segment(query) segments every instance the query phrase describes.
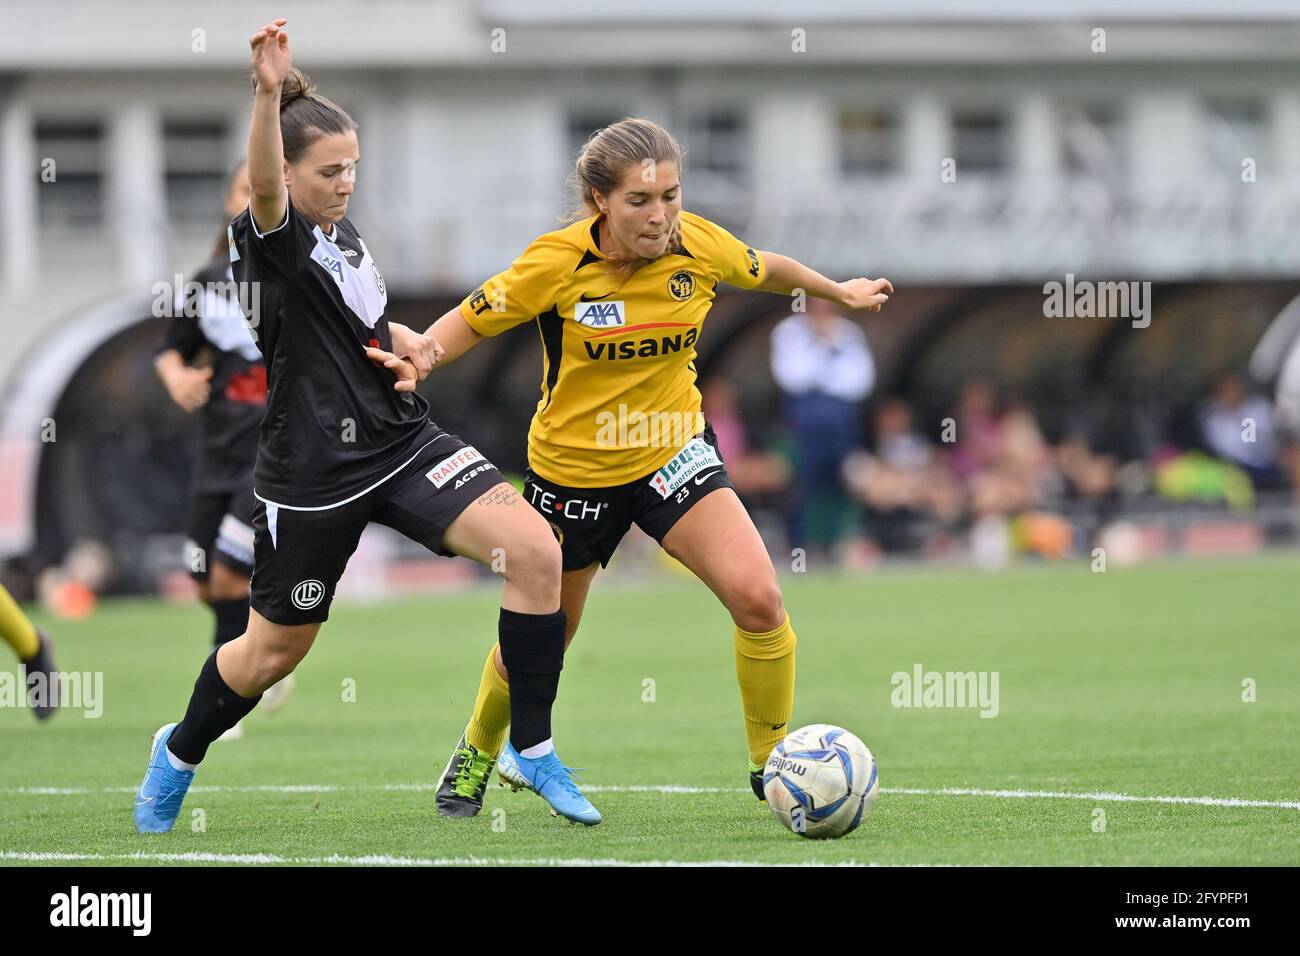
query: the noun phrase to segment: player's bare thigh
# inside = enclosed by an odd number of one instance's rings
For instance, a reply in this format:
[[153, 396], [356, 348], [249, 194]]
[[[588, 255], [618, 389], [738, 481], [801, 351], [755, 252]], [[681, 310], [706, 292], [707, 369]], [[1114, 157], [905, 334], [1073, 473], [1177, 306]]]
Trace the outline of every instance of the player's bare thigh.
[[720, 488], [707, 495], [682, 516], [665, 535], [662, 544], [665, 550], [684, 564], [712, 590], [727, 608], [737, 626], [747, 631], [762, 633], [776, 629], [785, 622], [785, 609], [775, 570], [760, 535], [736, 494], [731, 488]]
[[522, 613], [551, 614], [560, 606], [561, 564], [560, 549], [548, 524], [508, 482], [501, 481], [486, 491], [450, 523], [444, 535], [444, 546], [485, 566], [507, 579], [503, 607]]

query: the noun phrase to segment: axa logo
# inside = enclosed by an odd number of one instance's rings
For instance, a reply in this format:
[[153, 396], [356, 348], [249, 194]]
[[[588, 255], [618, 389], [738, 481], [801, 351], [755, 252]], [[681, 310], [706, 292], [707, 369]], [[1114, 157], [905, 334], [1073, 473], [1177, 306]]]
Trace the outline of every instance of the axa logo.
[[321, 264], [330, 272], [336, 276], [336, 280], [340, 285], [346, 282], [342, 267], [343, 260], [324, 253], [320, 259]]
[[291, 600], [295, 607], [301, 610], [309, 610], [317, 606], [324, 597], [325, 591], [323, 583], [316, 579], [309, 579], [296, 584], [291, 593]]
[[575, 321], [586, 327], [603, 329], [624, 326], [626, 322], [626, 314], [623, 300], [582, 302], [575, 303], [574, 312]]
[[698, 330], [692, 328], [684, 335], [664, 336], [637, 340], [629, 339], [614, 343], [586, 341], [583, 343], [589, 358], [594, 360], [605, 359], [610, 360], [655, 357], [692, 348], [698, 336]]

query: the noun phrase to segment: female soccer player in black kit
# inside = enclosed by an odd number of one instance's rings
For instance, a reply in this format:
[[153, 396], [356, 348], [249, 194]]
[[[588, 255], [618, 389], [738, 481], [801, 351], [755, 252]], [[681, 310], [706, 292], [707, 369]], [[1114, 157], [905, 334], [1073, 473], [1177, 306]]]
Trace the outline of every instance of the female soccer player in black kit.
[[[135, 826], [142, 832], [169, 832], [207, 747], [255, 706], [263, 691], [292, 671], [306, 654], [328, 614], [334, 588], [368, 521], [391, 526], [439, 554], [460, 554], [485, 564], [505, 556], [498, 640], [511, 681], [511, 747], [528, 784], [558, 813], [579, 823], [597, 824], [601, 816], [579, 791], [552, 747], [550, 718], [562, 664], [565, 621], [559, 598], [562, 553], [548, 525], [477, 450], [430, 422], [427, 403], [414, 393], [417, 371], [385, 321], [386, 292], [381, 272], [346, 214], [359, 158], [356, 125], [340, 107], [315, 93], [304, 75], [293, 69], [283, 18], [261, 28], [250, 40], [255, 94], [248, 153], [251, 205], [228, 228], [234, 274], [268, 370], [268, 405], [261, 427], [255, 477], [255, 567], [247, 632], [214, 651], [200, 673], [183, 720], [159, 728], [135, 803]], [[402, 329], [406, 342], [422, 338]]]
[[[266, 366], [239, 305], [224, 233], [211, 261], [192, 276], [183, 289], [176, 290], [176, 306], [154, 367], [173, 401], [186, 412], [201, 411], [200, 432], [186, 533], [186, 564], [203, 600], [215, 617], [214, 648], [244, 633], [248, 620], [250, 580], [253, 571], [254, 513], [253, 476], [260, 422], [266, 405]], [[246, 164], [242, 160], [229, 178], [224, 203], [227, 221], [248, 207], [250, 196]], [[262, 710], [278, 710], [292, 689], [292, 673], [263, 694]], [[211, 355], [210, 367], [200, 368], [192, 364], [203, 351]], [[243, 732], [237, 723], [221, 739], [234, 739]]]

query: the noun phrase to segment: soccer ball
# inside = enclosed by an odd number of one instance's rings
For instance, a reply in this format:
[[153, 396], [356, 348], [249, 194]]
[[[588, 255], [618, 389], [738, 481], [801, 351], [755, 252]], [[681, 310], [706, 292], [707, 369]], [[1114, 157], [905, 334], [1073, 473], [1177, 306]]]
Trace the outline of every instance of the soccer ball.
[[764, 768], [763, 785], [766, 800], [776, 819], [797, 835], [813, 839], [837, 838], [853, 831], [870, 812], [879, 793], [877, 767], [872, 753], [859, 738], [842, 728], [827, 724], [813, 724], [792, 732], [774, 748]]

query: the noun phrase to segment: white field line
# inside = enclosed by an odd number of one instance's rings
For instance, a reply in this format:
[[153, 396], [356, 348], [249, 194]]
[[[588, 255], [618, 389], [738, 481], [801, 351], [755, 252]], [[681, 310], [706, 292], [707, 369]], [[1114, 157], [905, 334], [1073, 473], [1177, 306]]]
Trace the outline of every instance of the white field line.
[[[946, 788], [881, 788], [881, 794], [932, 796], [964, 796], [1009, 799], [1066, 799], [1099, 802], [1125, 802], [1175, 804], [1236, 808], [1268, 808], [1300, 810], [1300, 800], [1276, 801], [1229, 797], [1159, 795], [1138, 795], [1113, 792], [1080, 792], [1010, 789]], [[315, 785], [309, 784], [230, 786], [192, 786], [190, 793], [321, 793], [377, 790], [430, 792], [437, 790], [437, 784], [428, 783], [373, 785]], [[679, 795], [749, 793], [747, 788], [698, 787], [672, 785], [591, 785], [582, 788], [587, 793], [654, 793]], [[79, 795], [135, 792], [133, 787], [79, 788], [55, 787], [17, 787], [0, 789], [0, 794], [43, 795]]]

